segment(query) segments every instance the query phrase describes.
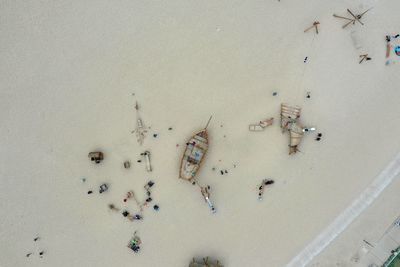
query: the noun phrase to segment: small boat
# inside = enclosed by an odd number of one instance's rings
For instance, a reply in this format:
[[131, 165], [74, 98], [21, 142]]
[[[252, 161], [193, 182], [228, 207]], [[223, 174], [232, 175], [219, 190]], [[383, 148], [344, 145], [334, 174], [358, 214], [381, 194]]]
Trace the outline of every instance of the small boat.
[[266, 127], [271, 126], [273, 123], [274, 119], [272, 116], [271, 118], [261, 121], [257, 124], [250, 124], [249, 127], [249, 131], [256, 132], [260, 131], [264, 131]]
[[303, 128], [298, 122], [294, 124], [293, 123], [289, 131], [290, 133], [289, 153], [289, 155], [290, 155], [297, 152], [298, 150], [298, 146], [300, 143], [302, 139], [304, 134]]
[[297, 106], [289, 106], [288, 104], [284, 103], [282, 103], [281, 106], [281, 127], [283, 132], [286, 130], [290, 130], [291, 124], [296, 123], [299, 118], [300, 118], [301, 108]]
[[301, 108], [297, 106], [291, 106], [282, 102], [281, 107], [281, 124], [282, 132], [289, 131], [290, 135], [289, 150], [289, 155], [296, 153], [298, 151], [298, 147], [303, 137], [304, 133], [316, 130], [314, 127], [303, 127], [299, 120], [301, 112]]
[[195, 177], [200, 167], [206, 153], [208, 149], [208, 137], [207, 128], [210, 121], [212, 117], [211, 116], [205, 128], [193, 135], [191, 139], [187, 143], [187, 145], [181, 161], [180, 172], [179, 178], [192, 182], [194, 182]]
[[193, 258], [192, 262], [189, 265], [189, 267], [223, 267], [219, 262], [219, 261], [214, 262], [210, 262], [208, 258], [207, 256], [205, 259], [204, 257], [202, 261], [198, 261]]
[[300, 143], [304, 133], [303, 128], [299, 123], [298, 120], [300, 118], [301, 108], [297, 106], [291, 106], [285, 103], [281, 103], [281, 127], [283, 132], [289, 131], [290, 135], [289, 154], [297, 153], [298, 149], [297, 147]]

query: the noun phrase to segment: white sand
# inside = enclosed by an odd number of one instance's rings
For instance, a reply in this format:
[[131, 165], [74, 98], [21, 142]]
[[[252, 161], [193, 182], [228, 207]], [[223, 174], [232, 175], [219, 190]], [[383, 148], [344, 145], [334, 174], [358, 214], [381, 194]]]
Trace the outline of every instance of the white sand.
[[[24, 1], [3, 1], [0, 10], [1, 162], [0, 173], [0, 266], [186, 266], [193, 256], [217, 257], [227, 266], [284, 266], [320, 233], [361, 193], [400, 150], [399, 77], [400, 61], [385, 67], [385, 35], [399, 33], [398, 1], [260, 1], [206, 1], [176, 0], [167, 2], [139, 1], [32, 2]], [[192, 133], [203, 126], [211, 114], [215, 117], [209, 127], [210, 149], [199, 178], [212, 186], [212, 199], [219, 211], [212, 216], [195, 187], [177, 179], [179, 162], [186, 141]], [[274, 115], [277, 122], [280, 102], [296, 104], [303, 107], [302, 120], [306, 125], [315, 125], [324, 135], [320, 143], [313, 141], [314, 134], [305, 137], [300, 149], [303, 153], [287, 156], [288, 136], [282, 135], [277, 123], [262, 133], [248, 133], [247, 125]], [[125, 191], [132, 189], [140, 195], [144, 194], [143, 186], [150, 177], [156, 182], [152, 195], [162, 210], [158, 213], [148, 209], [143, 222], [131, 223], [120, 215], [109, 212], [106, 205], [112, 202], [121, 207]], [[132, 106], [135, 100], [140, 101], [143, 120], [153, 127], [142, 148], [130, 132], [134, 127], [135, 114]], [[365, 26], [356, 25], [343, 30], [341, 21], [332, 17], [332, 13], [345, 14], [347, 6], [358, 13], [371, 6], [375, 6], [363, 19]], [[145, 148], [152, 152], [154, 172], [149, 175], [136, 161]], [[263, 202], [257, 202], [256, 185], [264, 178], [273, 178], [277, 183], [265, 193]], [[136, 229], [143, 241], [141, 253], [136, 255], [125, 246]], [[107, 157], [101, 165], [94, 165], [87, 158], [87, 153], [100, 148]], [[86, 195], [87, 190], [96, 188], [103, 182], [111, 183], [110, 191], [104, 194]], [[319, 36], [302, 31], [317, 19], [322, 23]], [[374, 59], [359, 66], [358, 55], [366, 52]], [[127, 158], [133, 162], [131, 170], [123, 169], [122, 164]], [[229, 174], [222, 176], [211, 168], [228, 169]], [[41, 249], [46, 250], [43, 259], [37, 256]], [[306, 91], [311, 91], [311, 99], [305, 99]], [[35, 252], [29, 259], [24, 256], [27, 252]], [[38, 234], [42, 240], [32, 242]], [[88, 177], [84, 185], [80, 177]]]

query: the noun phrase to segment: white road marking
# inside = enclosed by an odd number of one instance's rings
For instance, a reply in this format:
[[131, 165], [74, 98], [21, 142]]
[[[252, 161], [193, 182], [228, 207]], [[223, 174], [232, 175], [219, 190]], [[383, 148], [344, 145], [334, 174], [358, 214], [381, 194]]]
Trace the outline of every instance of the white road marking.
[[287, 264], [287, 267], [300, 267], [305, 266], [308, 264], [320, 253], [340, 234], [376, 199], [382, 192], [400, 173], [400, 152], [395, 157], [364, 191], [358, 198], [354, 200], [352, 204], [343, 211], [336, 219], [294, 258]]

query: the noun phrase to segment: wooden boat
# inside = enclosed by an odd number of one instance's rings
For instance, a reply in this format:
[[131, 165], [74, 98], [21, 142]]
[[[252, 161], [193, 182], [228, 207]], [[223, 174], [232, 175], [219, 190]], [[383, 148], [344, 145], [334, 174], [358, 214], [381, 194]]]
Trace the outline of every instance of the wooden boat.
[[207, 123], [205, 128], [193, 135], [191, 139], [187, 143], [187, 145], [181, 161], [179, 178], [186, 180], [195, 184], [200, 188], [201, 193], [209, 207], [214, 214], [216, 210], [210, 199], [210, 193], [209, 191], [210, 187], [208, 186], [205, 187], [200, 185], [195, 179], [198, 172], [208, 149], [208, 137], [207, 128], [209, 124], [212, 117], [212, 115]]
[[204, 257], [202, 261], [196, 261], [194, 258], [192, 261], [189, 265], [189, 267], [223, 267], [219, 262], [219, 261], [214, 262], [214, 263], [209, 261], [208, 257], [205, 258]]
[[191, 139], [187, 143], [187, 145], [181, 161], [179, 178], [192, 182], [193, 182], [208, 149], [208, 137], [207, 128], [210, 121], [212, 117], [211, 116], [205, 128], [193, 135]]
[[289, 104], [283, 103], [281, 105], [281, 127], [283, 131], [288, 130], [289, 130], [291, 122], [292, 123], [296, 123], [297, 119], [300, 118], [301, 108], [297, 106], [291, 106], [287, 105]]
[[301, 126], [297, 123], [294, 124], [293, 123], [289, 131], [290, 133], [290, 134], [289, 155], [297, 152], [298, 150], [298, 148], [297, 148], [301, 141], [303, 137], [304, 133], [303, 131], [303, 127]]
[[290, 135], [289, 154], [297, 153], [298, 149], [297, 148], [300, 143], [303, 136], [303, 127], [299, 124], [298, 119], [300, 118], [301, 108], [296, 106], [289, 106], [288, 104], [282, 103], [281, 106], [281, 127], [283, 132], [288, 131], [289, 131]]

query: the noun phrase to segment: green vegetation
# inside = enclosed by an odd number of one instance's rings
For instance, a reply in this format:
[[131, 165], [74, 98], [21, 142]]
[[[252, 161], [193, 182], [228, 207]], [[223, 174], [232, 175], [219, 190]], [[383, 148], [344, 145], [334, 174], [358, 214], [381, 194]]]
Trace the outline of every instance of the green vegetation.
[[400, 254], [399, 254], [394, 258], [393, 257], [393, 261], [387, 266], [390, 267], [400, 267]]
[[397, 249], [393, 251], [391, 255], [382, 266], [383, 267], [400, 267], [400, 247], [397, 248]]

